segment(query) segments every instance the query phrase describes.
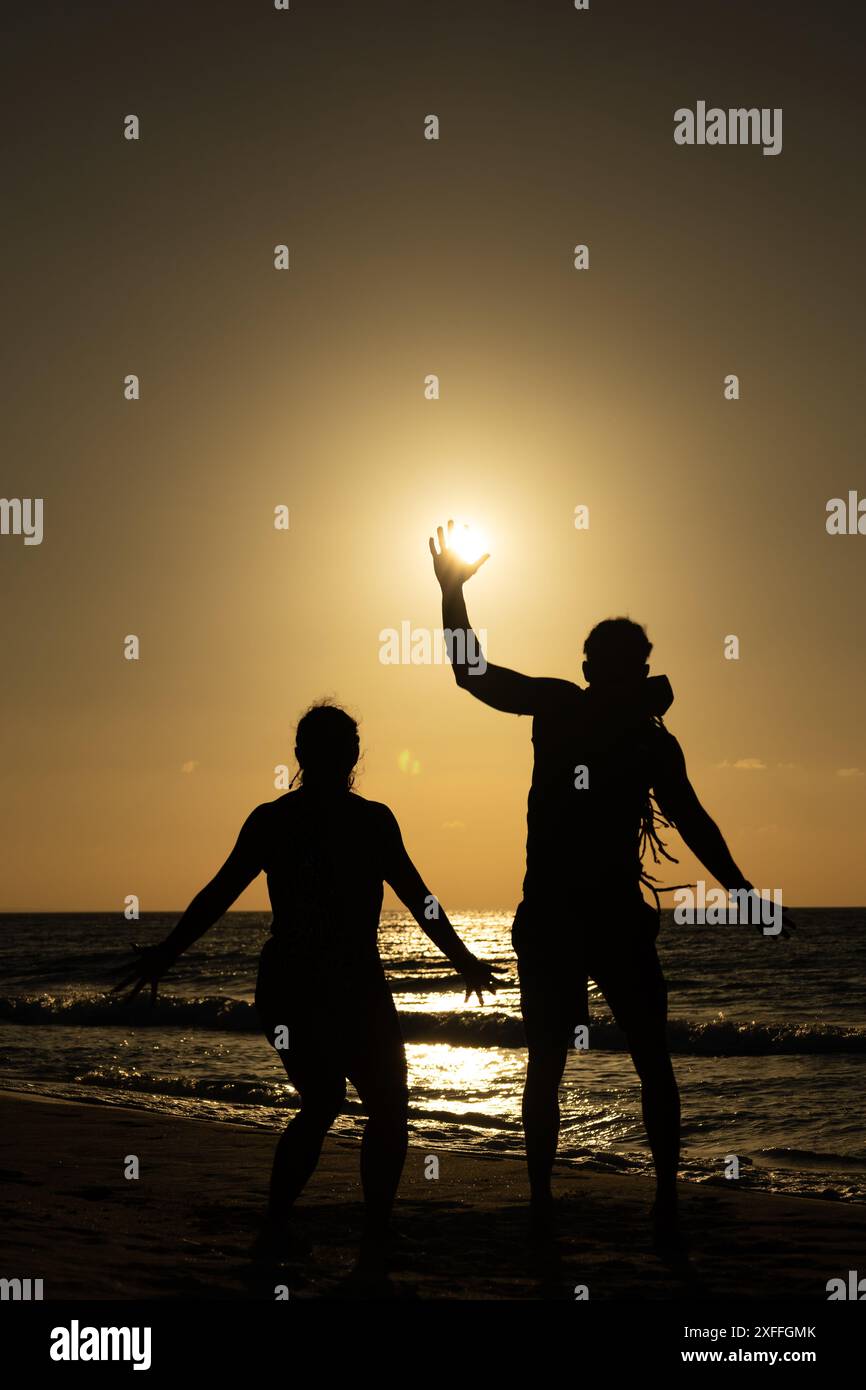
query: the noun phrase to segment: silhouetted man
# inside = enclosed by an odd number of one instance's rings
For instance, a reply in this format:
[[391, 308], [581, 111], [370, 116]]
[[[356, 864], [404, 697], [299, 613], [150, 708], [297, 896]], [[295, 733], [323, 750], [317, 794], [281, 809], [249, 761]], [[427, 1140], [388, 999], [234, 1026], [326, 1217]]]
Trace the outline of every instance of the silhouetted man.
[[643, 1116], [658, 1181], [652, 1222], [657, 1243], [678, 1240], [676, 1178], [679, 1160], [679, 1098], [666, 1040], [667, 993], [655, 946], [659, 918], [641, 894], [642, 853], [649, 844], [662, 849], [653, 821], [652, 792], [665, 820], [675, 825], [688, 847], [727, 890], [751, 888], [690, 784], [681, 747], [660, 720], [674, 698], [666, 676], [649, 677], [650, 643], [643, 628], [625, 618], [606, 620], [592, 630], [584, 643], [586, 689], [561, 679], [533, 678], [484, 662], [469, 623], [462, 586], [489, 556], [471, 564], [449, 548], [453, 524], [449, 521], [447, 540], [441, 526], [429, 544], [442, 594], [442, 614], [456, 683], [496, 710], [533, 717], [534, 768], [528, 802], [526, 875], [511, 937], [517, 954], [528, 1060], [523, 1109], [533, 1219], [540, 1231], [550, 1229], [551, 1177], [559, 1135], [558, 1090], [577, 1025], [588, 1023], [587, 979], [595, 980], [624, 1032], [641, 1083]]

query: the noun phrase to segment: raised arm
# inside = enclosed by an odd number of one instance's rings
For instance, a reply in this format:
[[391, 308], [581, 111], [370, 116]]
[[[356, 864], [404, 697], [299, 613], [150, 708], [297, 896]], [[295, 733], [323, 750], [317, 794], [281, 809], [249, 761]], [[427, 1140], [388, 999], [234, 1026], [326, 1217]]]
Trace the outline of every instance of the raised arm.
[[480, 643], [470, 624], [463, 593], [463, 586], [490, 556], [484, 555], [475, 563], [465, 562], [451, 547], [454, 523], [449, 520], [446, 534], [442, 527], [437, 528], [438, 546], [432, 537], [428, 540], [436, 577], [442, 591], [442, 617], [449, 658], [457, 684], [491, 707], [506, 713], [529, 715], [534, 714], [548, 682], [542, 679], [535, 679], [509, 669], [489, 664], [485, 660]]
[[259, 807], [248, 817], [228, 858], [210, 881], [195, 896], [168, 937], [162, 942], [150, 947], [136, 949], [138, 956], [135, 967], [114, 988], [113, 993], [134, 985], [129, 998], [134, 998], [146, 984], [150, 984], [153, 1001], [156, 997], [158, 982], [180, 955], [218, 921], [261, 870], [261, 814], [265, 808]]

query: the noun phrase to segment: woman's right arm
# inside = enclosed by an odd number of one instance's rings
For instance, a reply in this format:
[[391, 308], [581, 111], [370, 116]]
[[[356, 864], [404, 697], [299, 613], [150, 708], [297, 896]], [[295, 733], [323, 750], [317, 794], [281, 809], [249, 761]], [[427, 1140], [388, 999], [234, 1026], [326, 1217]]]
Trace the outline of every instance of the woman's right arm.
[[262, 806], [255, 809], [247, 819], [229, 856], [211, 880], [196, 894], [172, 931], [162, 942], [150, 947], [138, 948], [138, 960], [127, 976], [118, 983], [112, 993], [133, 985], [130, 999], [135, 997], [145, 985], [150, 985], [152, 1001], [156, 998], [158, 982], [186, 949], [208, 931], [231, 906], [262, 869]]

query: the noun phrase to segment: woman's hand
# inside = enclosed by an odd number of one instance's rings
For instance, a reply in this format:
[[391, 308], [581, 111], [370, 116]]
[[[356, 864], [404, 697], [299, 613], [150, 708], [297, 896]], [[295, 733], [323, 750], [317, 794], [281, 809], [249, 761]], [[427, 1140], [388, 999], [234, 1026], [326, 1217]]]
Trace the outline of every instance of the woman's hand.
[[142, 947], [133, 943], [133, 949], [137, 957], [134, 967], [112, 988], [111, 993], [116, 993], [132, 985], [132, 990], [123, 1002], [128, 1003], [135, 999], [145, 985], [149, 985], [151, 990], [151, 1007], [156, 1003], [158, 983], [174, 963], [177, 957], [175, 950], [165, 941], [154, 946]]
[[456, 967], [464, 982], [466, 989], [464, 1002], [468, 1002], [473, 994], [477, 996], [479, 1004], [484, 1004], [483, 989], [495, 994], [499, 985], [506, 983], [501, 979], [497, 979], [494, 969], [485, 962], [471, 955], [466, 959], [462, 960]]

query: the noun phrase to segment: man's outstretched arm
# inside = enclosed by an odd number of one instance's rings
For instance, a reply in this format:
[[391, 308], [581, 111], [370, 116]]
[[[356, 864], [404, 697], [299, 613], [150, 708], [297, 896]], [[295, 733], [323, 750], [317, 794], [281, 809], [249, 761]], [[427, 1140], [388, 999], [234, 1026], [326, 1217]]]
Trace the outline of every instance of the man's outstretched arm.
[[442, 591], [442, 617], [449, 657], [457, 684], [490, 706], [503, 712], [526, 715], [534, 714], [551, 685], [561, 683], [527, 676], [509, 669], [486, 663], [479, 641], [470, 624], [462, 587], [490, 556], [484, 555], [475, 563], [465, 562], [450, 546], [454, 524], [449, 520], [446, 535], [442, 527], [437, 528], [438, 546], [432, 537], [428, 540], [436, 577]]
[[656, 779], [654, 790], [657, 802], [665, 818], [674, 824], [686, 845], [716, 880], [728, 891], [752, 887], [734, 860], [719, 827], [702, 805], [688, 777], [683, 752], [675, 738], [671, 737], [664, 770]]

